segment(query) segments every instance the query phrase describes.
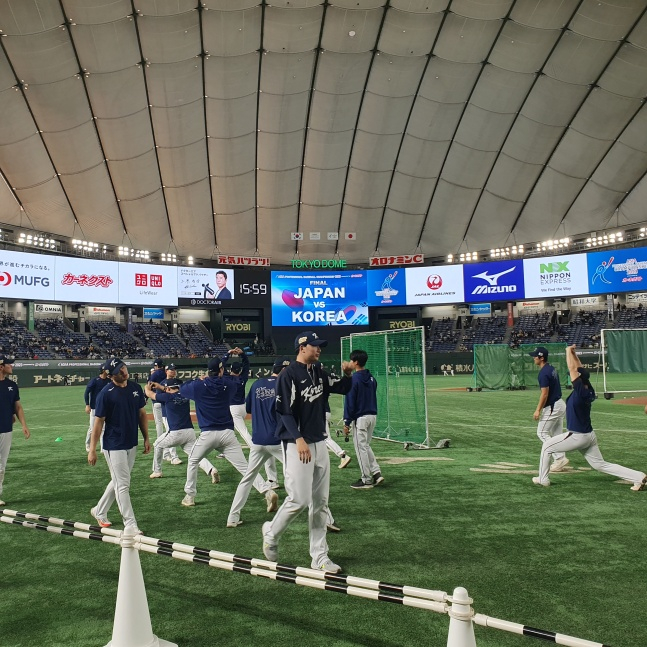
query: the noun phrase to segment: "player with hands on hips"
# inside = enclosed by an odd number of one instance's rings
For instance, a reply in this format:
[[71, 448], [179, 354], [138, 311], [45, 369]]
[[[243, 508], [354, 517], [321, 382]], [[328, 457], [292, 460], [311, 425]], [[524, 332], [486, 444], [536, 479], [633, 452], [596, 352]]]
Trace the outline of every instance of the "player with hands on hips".
[[[20, 421], [25, 439], [29, 439], [31, 434], [26, 422], [23, 408], [21, 404], [18, 385], [7, 376], [12, 375], [14, 360], [4, 355], [0, 355], [0, 498], [2, 494], [5, 472], [12, 441], [13, 424], [16, 418]], [[0, 507], [6, 504], [0, 500]]]
[[135, 460], [138, 442], [138, 427], [144, 439], [144, 454], [148, 454], [150, 450], [147, 415], [145, 410], [146, 398], [140, 385], [133, 381], [128, 381], [129, 374], [125, 363], [117, 358], [113, 358], [106, 365], [113, 384], [107, 386], [100, 392], [96, 402], [95, 422], [90, 441], [90, 450], [88, 454], [88, 464], [95, 465], [97, 461], [96, 446], [104, 428], [102, 450], [111, 475], [111, 480], [99, 502], [90, 512], [101, 527], [107, 527], [111, 525], [107, 515], [111, 506], [116, 501], [124, 523], [125, 532], [132, 535], [141, 534], [136, 521], [130, 498], [130, 487], [131, 475]]
[[[533, 416], [538, 423], [537, 435], [541, 442], [545, 443], [550, 438], [563, 432], [563, 423], [566, 412], [566, 406], [562, 396], [561, 386], [559, 376], [555, 368], [548, 363], [548, 351], [545, 347], [539, 346], [529, 354], [533, 359], [535, 365], [539, 367], [538, 381], [541, 390], [538, 404]], [[550, 467], [550, 472], [561, 472], [569, 462], [564, 453], [553, 453], [552, 458], [553, 463]]]
[[581, 452], [586, 460], [593, 469], [633, 483], [630, 489], [634, 491], [642, 491], [647, 485], [647, 474], [605, 461], [599, 449], [596, 436], [591, 423], [591, 406], [597, 396], [591, 384], [589, 371], [583, 367], [576, 352], [576, 348], [573, 344], [567, 348], [566, 359], [572, 383], [573, 390], [566, 402], [566, 413], [567, 431], [546, 440], [543, 445], [540, 459], [539, 476], [531, 479], [536, 485], [549, 486], [548, 467], [551, 454], [577, 450]]
[[321, 349], [328, 344], [313, 331], [306, 331], [297, 336], [295, 342], [296, 360], [280, 373], [276, 386], [276, 412], [279, 418], [276, 434], [282, 440], [284, 460], [284, 483], [287, 496], [272, 521], [264, 523], [262, 530], [264, 556], [271, 561], [278, 560], [278, 543], [282, 535], [301, 512], [308, 509], [308, 515], [311, 563], [312, 568], [333, 573], [339, 573], [342, 569], [329, 558], [326, 538], [327, 524], [326, 513], [329, 497], [330, 462], [325, 440], [325, 399], [332, 393], [344, 395], [350, 392], [352, 367], [349, 362], [343, 362], [342, 369], [345, 375], [341, 378], [332, 376], [322, 369], [319, 360]]
[[350, 357], [350, 365], [355, 371], [352, 377], [352, 387], [345, 399], [344, 406], [344, 432], [347, 437], [351, 428], [357, 458], [361, 473], [361, 478], [350, 485], [352, 489], [370, 489], [385, 482], [370, 445], [375, 427], [377, 414], [377, 382], [366, 367], [368, 356], [364, 350], [352, 350]]

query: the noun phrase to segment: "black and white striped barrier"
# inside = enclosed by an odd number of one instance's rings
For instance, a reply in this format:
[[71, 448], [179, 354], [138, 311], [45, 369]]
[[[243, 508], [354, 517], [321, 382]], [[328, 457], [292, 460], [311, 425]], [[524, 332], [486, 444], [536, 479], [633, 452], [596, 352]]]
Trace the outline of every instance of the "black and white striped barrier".
[[119, 545], [123, 548], [112, 642], [105, 646], [136, 647], [143, 645], [177, 647], [153, 636], [142, 574], [137, 551], [153, 554], [230, 571], [321, 590], [330, 591], [377, 601], [389, 602], [449, 615], [450, 619], [447, 647], [476, 647], [474, 625], [493, 628], [515, 634], [534, 637], [567, 647], [610, 647], [603, 644], [558, 633], [534, 628], [476, 613], [471, 608], [472, 601], [463, 587], [456, 588], [451, 596], [447, 592], [384, 582], [347, 575], [333, 574], [312, 569], [281, 564], [139, 535], [134, 537], [117, 530], [51, 517], [5, 509], [0, 511], [0, 522], [62, 535]]

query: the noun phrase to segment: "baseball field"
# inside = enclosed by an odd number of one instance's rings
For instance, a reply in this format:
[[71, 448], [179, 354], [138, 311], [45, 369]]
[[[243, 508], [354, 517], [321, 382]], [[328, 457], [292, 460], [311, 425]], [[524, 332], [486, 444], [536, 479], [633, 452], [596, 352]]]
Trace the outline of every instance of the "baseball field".
[[[373, 442], [386, 482], [369, 491], [353, 491], [348, 485], [360, 476], [355, 460], [344, 470], [337, 469], [338, 459], [331, 454], [331, 509], [342, 532], [329, 535], [330, 555], [348, 574], [401, 584], [450, 591], [464, 585], [478, 613], [619, 647], [644, 647], [647, 643], [644, 603], [647, 596], [647, 491], [635, 492], [613, 478], [591, 470], [579, 453], [571, 453], [569, 471], [551, 476], [551, 488], [533, 486], [540, 450], [533, 415], [539, 390], [468, 393], [471, 377], [431, 377], [427, 385], [432, 439], [451, 438], [449, 449], [405, 452], [398, 444]], [[141, 554], [154, 633], [183, 647], [318, 645], [393, 647], [404, 645], [444, 646], [447, 639], [448, 617], [411, 608], [308, 589]], [[81, 647], [106, 645], [111, 636], [120, 557], [117, 547], [0, 524], [0, 646], [5, 647]], [[25, 442], [19, 426], [15, 429], [2, 498], [9, 508], [94, 524], [89, 512], [110, 478], [102, 456], [95, 467], [87, 466], [84, 442], [87, 423], [81, 386], [21, 389], [21, 397], [33, 438]], [[139, 526], [150, 536], [253, 557], [261, 557], [261, 524], [268, 519], [263, 498], [253, 492], [242, 516], [245, 524], [232, 530], [224, 527], [239, 476], [228, 463], [211, 455], [223, 478], [216, 486], [201, 472], [195, 508], [181, 507], [187, 465], [165, 466], [163, 479], [150, 480], [152, 457], [139, 454], [134, 468], [131, 495]], [[640, 400], [600, 399], [594, 404], [593, 422], [605, 460], [641, 470], [647, 469], [647, 420]], [[280, 563], [309, 566], [306, 517], [292, 525], [279, 546]], [[476, 627], [478, 647], [531, 647], [544, 641]], [[341, 398], [330, 398], [334, 422], [341, 417]], [[109, 515], [116, 529], [123, 527], [116, 505]], [[342, 444], [353, 456], [352, 443]]]

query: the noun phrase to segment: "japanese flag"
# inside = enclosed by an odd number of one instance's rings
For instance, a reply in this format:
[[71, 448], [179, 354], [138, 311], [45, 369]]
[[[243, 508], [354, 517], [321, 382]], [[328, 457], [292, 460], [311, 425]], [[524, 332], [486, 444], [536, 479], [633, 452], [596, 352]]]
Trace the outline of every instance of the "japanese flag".
[[302, 241], [303, 239], [303, 233], [301, 232], [291, 232], [291, 240], [296, 241]]
[[357, 235], [356, 234], [355, 232], [346, 232], [345, 235], [345, 239], [348, 240], [356, 240]]

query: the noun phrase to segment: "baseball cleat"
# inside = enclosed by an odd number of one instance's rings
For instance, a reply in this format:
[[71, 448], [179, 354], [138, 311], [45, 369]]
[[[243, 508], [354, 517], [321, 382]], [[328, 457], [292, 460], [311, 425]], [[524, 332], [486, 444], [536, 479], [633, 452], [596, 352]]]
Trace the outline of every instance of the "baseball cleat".
[[275, 481], [268, 479], [268, 483], [269, 483], [272, 490], [277, 490], [281, 487], [277, 480]]
[[356, 489], [371, 489], [374, 487], [372, 483], [366, 483], [359, 479], [358, 481], [354, 482], [350, 485], [351, 488]]
[[179, 465], [183, 463], [183, 462], [179, 457], [175, 457], [170, 461], [172, 465]]
[[216, 484], [220, 482], [220, 474], [215, 468], [211, 470], [210, 477], [211, 475], [212, 484]]
[[382, 476], [380, 472], [379, 472], [374, 475], [373, 476], [373, 485], [376, 486], [381, 485], [384, 481], [385, 480], [383, 476]]
[[194, 497], [190, 495], [187, 494], [183, 499], [181, 502], [181, 505], [188, 507], [194, 506], [195, 504]]
[[[630, 489], [633, 491], [641, 491], [647, 488], [647, 476], [645, 476], [641, 482], [637, 482], [633, 484], [633, 485]], [[1, 505], [3, 503], [1, 502], [0, 502]]]
[[553, 462], [549, 469], [549, 471], [553, 473], [556, 472], [560, 472], [564, 471], [564, 467], [570, 463], [568, 458], [564, 457]]
[[532, 477], [532, 482], [536, 485], [547, 487], [551, 485], [550, 480], [547, 480], [542, 482], [539, 477]]
[[336, 533], [341, 532], [341, 528], [332, 523], [331, 524], [327, 524], [327, 531]]
[[270, 561], [276, 562], [278, 558], [278, 547], [276, 543], [268, 539], [267, 534], [271, 526], [271, 522], [265, 522], [262, 527], [263, 545], [262, 547], [264, 556]]
[[6, 505], [6, 502], [5, 501], [1, 501], [0, 499], [0, 506], [2, 506]]
[[267, 513], [274, 512], [278, 509], [278, 497], [277, 493], [273, 490], [268, 490], [265, 495], [267, 503]]
[[326, 557], [317, 563], [312, 561], [311, 568], [313, 569], [335, 574], [341, 572], [342, 568], [338, 565], [333, 562], [329, 557]]
[[350, 455], [345, 454], [341, 457], [341, 461], [338, 467], [339, 469], [343, 469], [348, 466], [352, 459]]
[[241, 520], [237, 520], [239, 521], [228, 521], [226, 527], [229, 528], [234, 528], [243, 524], [243, 521]]
[[151, 479], [162, 478], [163, 476], [162, 472], [154, 472], [150, 474], [149, 478]]
[[96, 520], [99, 526], [103, 528], [109, 527], [113, 524], [109, 521], [107, 517], [101, 517], [97, 516], [97, 512], [96, 507], [95, 507], [91, 509], [90, 513]]

